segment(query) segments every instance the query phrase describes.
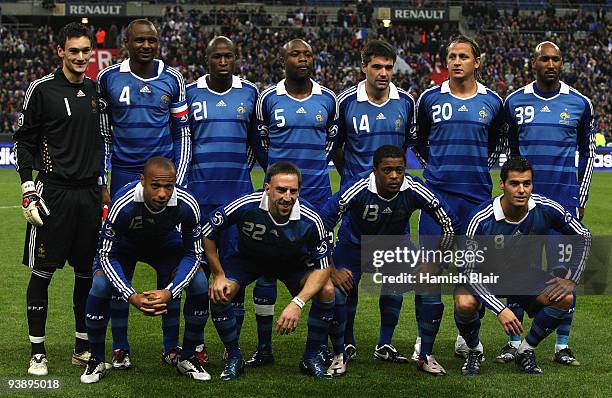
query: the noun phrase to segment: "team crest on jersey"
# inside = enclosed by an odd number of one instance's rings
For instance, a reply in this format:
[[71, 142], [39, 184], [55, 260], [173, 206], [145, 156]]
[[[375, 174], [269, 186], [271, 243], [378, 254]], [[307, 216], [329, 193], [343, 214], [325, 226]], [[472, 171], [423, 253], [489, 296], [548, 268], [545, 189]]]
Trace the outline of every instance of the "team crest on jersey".
[[45, 247], [43, 243], [41, 243], [37, 250], [37, 256], [40, 258], [46, 258], [46, 251]]
[[162, 109], [168, 109], [169, 107], [170, 101], [170, 97], [167, 95], [165, 94], [160, 97], [161, 102], [160, 107]]
[[212, 224], [216, 226], [220, 226], [223, 222], [223, 215], [220, 213], [222, 212], [216, 211], [211, 220]]
[[315, 117], [318, 122], [323, 122], [324, 117], [321, 112], [320, 110], [319, 112]]
[[92, 99], [91, 102], [92, 109], [92, 113], [97, 113], [97, 103], [95, 99]]
[[564, 111], [565, 112], [560, 113], [560, 118], [561, 118], [559, 122], [561, 124], [566, 124], [566, 125], [570, 123], [570, 117], [571, 117], [566, 108]]
[[237, 119], [244, 119], [245, 117], [245, 115], [244, 115], [246, 112], [247, 111], [245, 105], [244, 107], [242, 103], [241, 104], [236, 110], [237, 114]]
[[488, 114], [485, 108], [483, 107], [479, 112], [480, 121], [482, 121], [488, 117]]
[[403, 123], [403, 120], [401, 116], [397, 116], [399, 117], [395, 120], [395, 131], [400, 131]]

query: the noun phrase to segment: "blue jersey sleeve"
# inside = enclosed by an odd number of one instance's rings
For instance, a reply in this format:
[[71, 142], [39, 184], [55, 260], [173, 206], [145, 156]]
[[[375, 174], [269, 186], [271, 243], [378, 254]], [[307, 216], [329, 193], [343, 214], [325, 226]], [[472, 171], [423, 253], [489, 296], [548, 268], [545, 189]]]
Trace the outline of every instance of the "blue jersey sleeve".
[[195, 199], [185, 191], [179, 190], [177, 194], [178, 198], [186, 204], [184, 214], [180, 223], [181, 233], [184, 250], [184, 254], [177, 268], [174, 278], [166, 288], [171, 292], [173, 298], [179, 298], [183, 289], [187, 286], [196, 273], [202, 258], [204, 251], [202, 244], [202, 236], [201, 219], [199, 207]]
[[112, 147], [112, 138], [111, 119], [112, 121], [110, 103], [106, 89], [107, 77], [109, 75], [104, 75], [100, 72], [97, 78], [97, 86], [99, 106], [100, 126], [100, 132], [102, 136], [103, 152], [101, 168], [100, 172], [102, 177], [102, 181], [100, 181], [100, 185], [107, 185], [108, 166], [110, 159]]
[[429, 150], [429, 136], [431, 128], [431, 121], [428, 114], [426, 101], [423, 94], [419, 98], [416, 105], [416, 138], [413, 150], [417, 158], [425, 168], [428, 160]]
[[177, 176], [177, 183], [184, 186], [186, 182], [187, 169], [191, 160], [191, 140], [188, 116], [189, 112], [186, 97], [186, 89], [183, 77], [179, 72], [171, 68], [167, 68], [169, 73], [176, 78], [176, 85], [173, 90], [173, 97], [170, 106], [170, 127], [172, 132], [174, 153]]
[[216, 239], [217, 232], [224, 230], [239, 222], [244, 211], [248, 210], [255, 204], [260, 202], [262, 197], [263, 192], [255, 192], [255, 193], [243, 196], [226, 205], [218, 207], [218, 208], [210, 213], [202, 228], [202, 236], [214, 240]]
[[300, 208], [303, 218], [304, 217], [310, 221], [312, 225], [307, 236], [306, 244], [308, 253], [309, 261], [316, 269], [325, 269], [329, 267], [328, 253], [329, 241], [329, 236], [323, 222], [317, 213], [313, 210], [303, 205]]
[[591, 101], [586, 100], [585, 110], [579, 122], [577, 130], [577, 143], [579, 155], [578, 177], [579, 187], [579, 199], [581, 208], [587, 207], [586, 206], [592, 176], [596, 145], [595, 140], [596, 124], [593, 118]]
[[510, 107], [508, 99], [504, 102], [503, 109], [504, 120], [506, 124], [508, 147], [508, 152], [511, 157], [519, 156], [520, 154], [519, 145], [518, 126], [514, 117], [514, 115]]
[[500, 102], [500, 106], [489, 127], [488, 138], [488, 164], [489, 168], [493, 167], [497, 162], [501, 153], [505, 152], [508, 145], [507, 140], [507, 128], [504, 114], [504, 110]]
[[327, 121], [326, 126], [326, 141], [325, 145], [326, 157], [328, 164], [331, 159], [337, 146], [336, 143], [338, 139], [338, 134], [339, 128], [338, 124], [339, 120], [339, 110], [337, 98], [333, 95], [333, 103], [330, 110]]
[[269, 92], [274, 88], [270, 88], [260, 94], [256, 104], [256, 119], [254, 125], [256, 130], [252, 137], [252, 143], [251, 145], [254, 157], [264, 170], [267, 169], [268, 163], [269, 137], [269, 124], [270, 120], [268, 100], [266, 99]]
[[122, 202], [115, 201], [111, 207], [108, 218], [105, 221], [101, 231], [98, 252], [98, 260], [102, 269], [115, 289], [125, 301], [129, 301], [129, 297], [136, 293], [127, 277], [125, 275], [117, 256], [118, 252], [118, 244], [122, 238], [123, 233], [129, 227], [122, 221], [126, 217], [120, 209]]

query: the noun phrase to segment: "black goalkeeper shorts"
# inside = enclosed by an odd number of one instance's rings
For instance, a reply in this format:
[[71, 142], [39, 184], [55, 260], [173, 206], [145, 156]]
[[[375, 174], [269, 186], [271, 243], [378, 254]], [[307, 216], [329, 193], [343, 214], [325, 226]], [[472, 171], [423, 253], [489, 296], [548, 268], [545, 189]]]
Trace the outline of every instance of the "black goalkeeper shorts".
[[67, 261], [74, 269], [75, 273], [91, 273], [98, 240], [101, 223], [101, 201], [100, 190], [97, 185], [88, 184], [80, 187], [76, 186], [65, 187], [38, 180], [36, 184], [36, 189], [42, 197], [50, 211], [50, 215], [46, 217], [42, 216], [44, 226], [36, 227], [28, 223], [27, 225], [23, 259], [23, 264], [32, 268], [62, 268]]

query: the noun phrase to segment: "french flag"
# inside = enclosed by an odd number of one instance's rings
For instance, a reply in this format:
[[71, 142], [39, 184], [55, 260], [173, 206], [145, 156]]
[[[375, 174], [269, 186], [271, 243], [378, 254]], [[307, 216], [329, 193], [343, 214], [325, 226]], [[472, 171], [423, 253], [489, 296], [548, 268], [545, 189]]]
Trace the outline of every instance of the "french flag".
[[189, 111], [188, 108], [186, 101], [180, 101], [182, 102], [173, 103], [170, 108], [170, 112], [172, 116], [176, 118], [180, 118], [188, 114]]

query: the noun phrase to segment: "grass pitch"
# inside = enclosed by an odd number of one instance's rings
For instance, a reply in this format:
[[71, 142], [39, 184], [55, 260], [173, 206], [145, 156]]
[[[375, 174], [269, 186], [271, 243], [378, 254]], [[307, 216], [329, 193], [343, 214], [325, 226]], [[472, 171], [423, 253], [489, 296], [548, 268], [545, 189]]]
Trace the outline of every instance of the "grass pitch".
[[[65, 397], [218, 396], [262, 397], [335, 396], [339, 397], [378, 396], [482, 397], [501, 396], [516, 397], [553, 396], [612, 397], [612, 360], [608, 344], [610, 340], [612, 296], [579, 296], [570, 342], [581, 363], [582, 367], [565, 367], [552, 363], [554, 336], [547, 338], [536, 351], [544, 376], [531, 376], [519, 373], [514, 364], [502, 365], [493, 362], [493, 358], [506, 339], [495, 318], [489, 312], [484, 319], [481, 332], [486, 357], [480, 377], [468, 378], [461, 376], [460, 371], [463, 361], [452, 356], [456, 332], [452, 316], [452, 297], [444, 296], [446, 310], [435, 348], [436, 357], [449, 373], [448, 377], [436, 378], [417, 372], [414, 365], [400, 365], [377, 362], [372, 356], [378, 333], [379, 318], [377, 296], [361, 294], [355, 327], [358, 344], [358, 359], [350, 364], [348, 374], [343, 378], [328, 382], [319, 382], [300, 374], [297, 367], [304, 347], [306, 331], [305, 314], [296, 333], [288, 336], [274, 336], [275, 364], [261, 369], [248, 369], [243, 378], [224, 384], [217, 379], [222, 370], [222, 345], [210, 319], [205, 332], [211, 363], [208, 369], [214, 379], [209, 382], [198, 382], [179, 376], [175, 369], [160, 364], [161, 336], [161, 322], [159, 318], [149, 318], [135, 310], [131, 310], [129, 331], [134, 367], [131, 371], [110, 371], [99, 384], [83, 385], [78, 381], [83, 369], [70, 364], [74, 335], [74, 322], [71, 302], [73, 277], [70, 266], [54, 274], [49, 293], [50, 306], [47, 327], [47, 345], [50, 375], [45, 379], [58, 379], [61, 385], [60, 390], [27, 390], [9, 396], [37, 396], [42, 394]], [[8, 380], [31, 379], [27, 374], [30, 349], [25, 310], [25, 294], [30, 272], [21, 264], [25, 224], [18, 207], [20, 200], [18, 174], [13, 170], [0, 170], [0, 224], [2, 231], [0, 243], [0, 395], [9, 397]], [[585, 222], [595, 236], [612, 235], [612, 208], [608, 199], [612, 196], [612, 173], [600, 172], [594, 174]], [[400, 322], [394, 336], [394, 345], [405, 355], [411, 355], [416, 334], [413, 298], [410, 293], [405, 296]], [[241, 340], [243, 355], [250, 355], [256, 344], [255, 322], [250, 288], [247, 293], [246, 314]], [[137, 268], [134, 284], [138, 291], [155, 285], [154, 271], [141, 263]], [[276, 310], [278, 315], [291, 298], [280, 283]], [[262, 172], [254, 172], [255, 186], [261, 185]], [[337, 187], [338, 175], [332, 172], [332, 183]], [[110, 330], [107, 341], [107, 351], [110, 355]], [[498, 174], [494, 172], [493, 179], [497, 182]]]

